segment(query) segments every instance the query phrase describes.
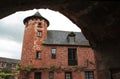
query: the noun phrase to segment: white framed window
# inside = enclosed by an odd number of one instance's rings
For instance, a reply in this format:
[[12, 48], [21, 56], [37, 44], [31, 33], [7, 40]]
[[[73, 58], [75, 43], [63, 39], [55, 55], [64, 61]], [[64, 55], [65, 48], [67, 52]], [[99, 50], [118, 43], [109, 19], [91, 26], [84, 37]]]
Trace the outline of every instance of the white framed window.
[[94, 72], [92, 71], [85, 71], [85, 79], [94, 79]]
[[42, 52], [38, 51], [36, 53], [36, 59], [41, 59], [41, 53]]
[[51, 51], [52, 55], [51, 58], [54, 59], [56, 58], [56, 48], [52, 48], [52, 53]]
[[65, 79], [72, 79], [72, 73], [70, 72], [65, 72]]
[[42, 31], [38, 31], [37, 35], [38, 37], [42, 37]]

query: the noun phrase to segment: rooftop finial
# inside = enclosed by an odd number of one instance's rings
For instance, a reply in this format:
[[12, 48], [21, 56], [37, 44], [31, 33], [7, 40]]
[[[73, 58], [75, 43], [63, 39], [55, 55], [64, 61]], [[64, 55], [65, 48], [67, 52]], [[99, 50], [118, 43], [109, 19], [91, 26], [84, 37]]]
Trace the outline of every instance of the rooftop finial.
[[41, 16], [41, 15], [38, 10], [34, 15], [35, 16]]

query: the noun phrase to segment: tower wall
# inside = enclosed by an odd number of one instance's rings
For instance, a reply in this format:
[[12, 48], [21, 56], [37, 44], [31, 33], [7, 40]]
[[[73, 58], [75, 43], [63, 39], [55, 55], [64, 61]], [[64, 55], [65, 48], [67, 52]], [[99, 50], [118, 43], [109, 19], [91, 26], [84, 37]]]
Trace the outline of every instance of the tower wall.
[[[41, 46], [42, 42], [46, 37], [47, 33], [47, 24], [45, 20], [43, 18], [42, 20], [38, 19], [30, 19], [29, 21], [25, 23], [25, 25], [24, 37], [22, 51], [21, 64], [24, 68], [25, 67], [29, 65], [31, 65], [33, 59], [34, 61], [35, 57], [34, 55], [37, 55], [35, 54], [37, 50], [41, 50]], [[38, 36], [38, 32], [41, 32], [41, 36]]]

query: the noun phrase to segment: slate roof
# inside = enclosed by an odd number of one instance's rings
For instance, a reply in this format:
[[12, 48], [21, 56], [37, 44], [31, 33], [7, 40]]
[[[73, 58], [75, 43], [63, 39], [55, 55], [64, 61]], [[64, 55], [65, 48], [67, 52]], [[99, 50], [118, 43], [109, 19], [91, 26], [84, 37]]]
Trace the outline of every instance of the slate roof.
[[74, 32], [75, 34], [75, 42], [73, 43], [69, 42], [67, 39], [68, 34], [72, 33], [69, 31], [60, 31], [52, 30], [48, 30], [47, 34], [47, 38], [44, 40], [43, 44], [48, 45], [74, 45], [79, 46], [77, 45], [84, 46], [90, 46], [88, 41], [81, 32]]
[[0, 57], [0, 58], [0, 62], [11, 63], [11, 64], [13, 63], [17, 63], [21, 60], [15, 59], [8, 58]]
[[26, 17], [23, 21], [24, 24], [27, 22], [31, 19], [44, 19], [47, 23], [48, 27], [49, 25], [49, 21], [45, 18], [38, 12], [37, 11], [34, 15]]

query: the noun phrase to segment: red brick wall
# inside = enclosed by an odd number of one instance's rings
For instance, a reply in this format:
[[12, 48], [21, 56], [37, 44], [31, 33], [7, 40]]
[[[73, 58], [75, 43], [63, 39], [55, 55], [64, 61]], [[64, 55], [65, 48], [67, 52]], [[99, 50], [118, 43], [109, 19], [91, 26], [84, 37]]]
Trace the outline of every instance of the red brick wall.
[[[34, 71], [36, 72], [31, 72], [28, 77], [27, 75], [26, 78], [24, 77], [25, 78], [23, 79], [28, 79], [29, 76], [29, 79], [35, 79], [34, 78], [34, 73], [37, 72], [41, 72], [41, 79], [49, 79], [49, 71]], [[72, 72], [72, 79], [85, 79], [85, 73], [83, 72]], [[61, 72], [54, 72], [54, 79], [65, 79], [65, 71]], [[94, 79], [98, 79], [96, 77], [96, 72], [94, 72]], [[22, 79], [22, 78], [21, 77], [21, 79]]]
[[[46, 25], [44, 21], [42, 21], [42, 28], [38, 28], [37, 25], [40, 21], [41, 20], [30, 20], [26, 25], [25, 31], [24, 34], [24, 38], [22, 51], [21, 64], [22, 68], [26, 67], [27, 66], [33, 66], [31, 67], [39, 69], [35, 71], [34, 71], [29, 74], [30, 78], [30, 79], [34, 79], [34, 72], [43, 72], [41, 73], [45, 75], [42, 75], [42, 79], [49, 79], [49, 70], [47, 71], [40, 71], [38, 70], [42, 67], [45, 67], [50, 68], [52, 64], [53, 65], [56, 67], [62, 66], [64, 68], [69, 68], [74, 66], [68, 66], [68, 48], [77, 48], [77, 54], [78, 62], [78, 66], [85, 67], [87, 67], [86, 70], [93, 70], [95, 69], [95, 65], [94, 65], [95, 63], [93, 50], [89, 47], [73, 46], [61, 46], [53, 45], [55, 46], [42, 45], [42, 41], [46, 38], [47, 32], [47, 23]], [[73, 77], [73, 79], [84, 79], [84, 72], [76, 72], [72, 73]], [[64, 79], [65, 75], [66, 74], [64, 74], [66, 70], [64, 71], [63, 71], [59, 73], [55, 72], [55, 74], [58, 74], [54, 76], [55, 78], [56, 79]], [[51, 50], [52, 48], [56, 48], [56, 59], [51, 59]], [[41, 59], [36, 59], [36, 51], [41, 51]], [[42, 37], [37, 37], [37, 32], [38, 30], [43, 32]], [[87, 60], [91, 61], [94, 64], [87, 64]], [[96, 76], [96, 71], [95, 74]]]
[[[41, 46], [41, 49], [39, 50], [40, 49], [36, 49], [40, 51], [41, 51], [41, 60], [37, 60], [36, 57], [36, 51], [33, 51], [35, 52], [31, 55], [31, 59], [29, 59], [29, 62], [32, 61], [31, 64], [35, 67], [39, 68], [41, 66], [48, 66], [53, 65], [60, 66], [58, 65], [62, 66], [60, 65], [67, 66], [68, 66], [68, 48], [77, 48], [77, 52], [78, 64], [80, 66], [85, 66], [86, 68], [87, 64], [87, 59], [92, 62], [95, 63], [94, 56], [92, 49], [87, 47], [78, 47], [72, 46], [74, 47], [68, 46]], [[56, 59], [52, 59], [51, 56], [51, 50], [52, 48], [56, 48], [56, 53], [57, 51], [56, 55]], [[88, 66], [91, 66], [89, 67], [94, 68], [94, 65], [89, 64]]]
[[[32, 59], [33, 61], [33, 57], [36, 52], [36, 50], [40, 50], [41, 49], [40, 46], [43, 40], [46, 38], [47, 33], [46, 29], [47, 31], [47, 25], [45, 21], [44, 20], [40, 21], [39, 19], [37, 20], [29, 20], [27, 24], [26, 22], [26, 25], [24, 33], [24, 37], [22, 50], [21, 65], [24, 66], [28, 65], [32, 62], [30, 60]], [[42, 31], [42, 37], [38, 37], [37, 34], [38, 31]], [[42, 28], [38, 28], [38, 23], [40, 23], [41, 21], [41, 24]]]
[[[36, 48], [39, 48], [33, 51], [34, 52], [29, 52], [29, 54], [25, 56], [27, 56], [24, 60], [25, 63], [24, 64], [28, 65], [28, 64], [38, 68], [40, 68], [40, 66], [48, 66], [53, 65], [60, 66], [58, 65], [68, 66], [68, 48], [77, 48], [77, 52], [78, 64], [79, 66], [83, 66], [86, 67], [87, 65], [87, 59], [92, 62], [95, 63], [93, 51], [91, 48], [85, 47], [78, 47], [72, 46], [74, 47], [68, 46], [40, 46]], [[51, 50], [52, 48], [56, 48], [56, 53], [57, 51], [56, 55], [56, 59], [52, 59], [51, 56]], [[36, 50], [41, 51], [41, 58], [40, 60], [36, 59]], [[94, 65], [89, 64], [88, 66], [93, 69], [94, 67], [95, 69]]]

